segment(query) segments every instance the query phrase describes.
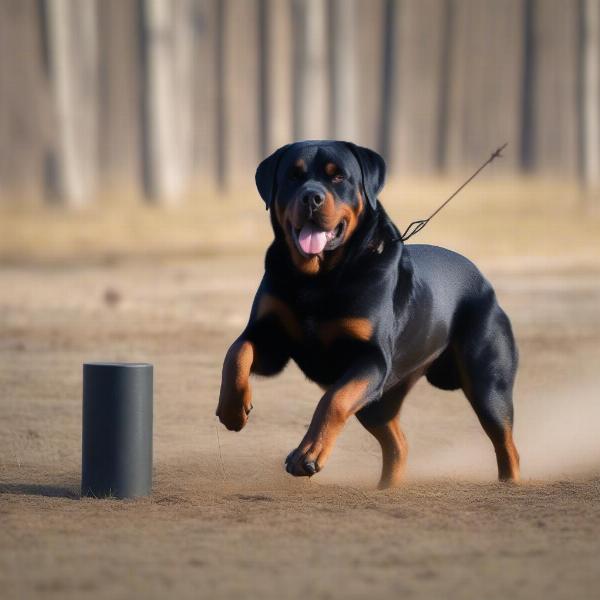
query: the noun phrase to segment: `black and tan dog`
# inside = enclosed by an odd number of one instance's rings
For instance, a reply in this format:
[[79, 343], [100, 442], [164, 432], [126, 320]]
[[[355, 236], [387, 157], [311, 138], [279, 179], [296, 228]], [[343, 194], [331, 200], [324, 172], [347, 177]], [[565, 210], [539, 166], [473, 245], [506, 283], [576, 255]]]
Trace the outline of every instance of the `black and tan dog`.
[[350, 143], [331, 141], [310, 141], [286, 145], [267, 158], [257, 167], [256, 185], [270, 212], [275, 238], [266, 255], [264, 275], [253, 304], [248, 325], [226, 354], [217, 414], [228, 430], [242, 430], [252, 408], [249, 374], [275, 375], [293, 358], [305, 375], [324, 389], [307, 432], [298, 447], [287, 456], [286, 471], [295, 476], [311, 476], [323, 468], [344, 425], [354, 414], [381, 444], [383, 460], [380, 488], [399, 483], [406, 460], [407, 444], [396, 419], [406, 394], [423, 374], [432, 385], [447, 390], [462, 388], [495, 448], [500, 480], [516, 480], [519, 476], [519, 459], [512, 435], [512, 389], [517, 366], [517, 352], [509, 320], [499, 306], [492, 286], [469, 260], [446, 249], [427, 245], [405, 245], [377, 198], [384, 182], [385, 163], [377, 153]]

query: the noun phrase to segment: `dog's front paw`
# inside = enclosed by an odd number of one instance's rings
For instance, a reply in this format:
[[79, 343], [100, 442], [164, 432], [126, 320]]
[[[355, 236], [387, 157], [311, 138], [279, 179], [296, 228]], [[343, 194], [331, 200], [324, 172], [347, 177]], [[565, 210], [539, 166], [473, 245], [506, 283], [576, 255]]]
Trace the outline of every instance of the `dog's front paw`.
[[221, 391], [219, 402], [216, 413], [220, 421], [228, 430], [239, 431], [246, 425], [250, 413], [253, 407], [243, 393], [234, 393]]
[[325, 448], [323, 444], [319, 442], [303, 442], [300, 446], [291, 452], [287, 457], [285, 461], [286, 471], [294, 476], [311, 476], [319, 472], [324, 467], [328, 452], [325, 452]]

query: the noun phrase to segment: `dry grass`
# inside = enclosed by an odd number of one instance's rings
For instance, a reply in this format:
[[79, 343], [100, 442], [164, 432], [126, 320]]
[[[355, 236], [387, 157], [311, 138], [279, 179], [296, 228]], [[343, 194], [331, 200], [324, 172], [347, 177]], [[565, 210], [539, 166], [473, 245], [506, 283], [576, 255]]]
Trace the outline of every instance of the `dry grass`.
[[[28, 262], [102, 261], [126, 257], [188, 256], [230, 254], [262, 250], [271, 238], [271, 230], [260, 199], [255, 189], [232, 196], [197, 196], [187, 199], [179, 209], [133, 204], [128, 197], [111, 196], [100, 201], [95, 207], [68, 212], [55, 208], [23, 209], [0, 207], [0, 260], [13, 263]], [[575, 262], [594, 263], [600, 253], [600, 199], [583, 192], [573, 184], [530, 180], [481, 180], [471, 183], [414, 241], [446, 245], [464, 253], [489, 258], [514, 258], [516, 262], [528, 259], [540, 263], [549, 260], [567, 264]], [[435, 180], [391, 182], [385, 189], [381, 199], [388, 211], [402, 230], [413, 220], [426, 217], [461, 183], [455, 179]]]

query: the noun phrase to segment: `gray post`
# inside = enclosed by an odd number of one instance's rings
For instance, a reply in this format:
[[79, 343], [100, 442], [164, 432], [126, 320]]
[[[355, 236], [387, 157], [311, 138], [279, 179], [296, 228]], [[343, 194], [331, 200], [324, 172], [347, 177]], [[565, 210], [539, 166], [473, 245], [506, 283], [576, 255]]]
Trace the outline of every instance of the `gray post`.
[[83, 368], [83, 415], [81, 496], [125, 498], [150, 495], [152, 480], [153, 366], [145, 363], [84, 363]]

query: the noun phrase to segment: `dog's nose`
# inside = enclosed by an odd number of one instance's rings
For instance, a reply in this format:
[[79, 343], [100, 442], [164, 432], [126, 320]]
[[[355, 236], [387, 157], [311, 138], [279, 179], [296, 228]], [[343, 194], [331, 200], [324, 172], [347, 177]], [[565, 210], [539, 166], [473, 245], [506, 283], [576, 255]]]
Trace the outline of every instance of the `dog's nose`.
[[305, 206], [312, 210], [316, 210], [320, 208], [324, 201], [324, 197], [321, 193], [315, 192], [309, 192], [302, 197], [302, 201]]

